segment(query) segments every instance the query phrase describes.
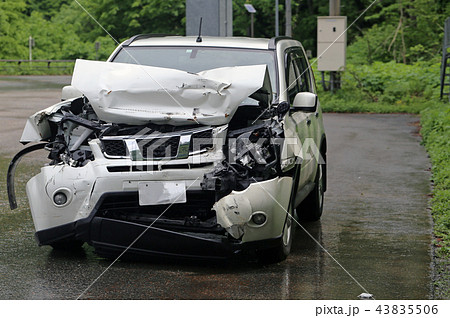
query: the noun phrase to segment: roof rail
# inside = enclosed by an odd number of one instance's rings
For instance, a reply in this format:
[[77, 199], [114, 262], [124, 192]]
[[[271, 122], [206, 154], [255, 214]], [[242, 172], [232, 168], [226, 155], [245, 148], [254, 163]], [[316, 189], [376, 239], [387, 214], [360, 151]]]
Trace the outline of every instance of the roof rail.
[[137, 34], [139, 35], [135, 35], [125, 41], [122, 45], [123, 46], [128, 46], [133, 42], [140, 39], [143, 39], [157, 37], [174, 36], [176, 35], [170, 34]]
[[271, 50], [275, 50], [277, 42], [281, 40], [288, 39], [292, 40], [292, 38], [287, 36], [275, 36], [277, 37], [272, 37], [269, 42], [268, 48]]

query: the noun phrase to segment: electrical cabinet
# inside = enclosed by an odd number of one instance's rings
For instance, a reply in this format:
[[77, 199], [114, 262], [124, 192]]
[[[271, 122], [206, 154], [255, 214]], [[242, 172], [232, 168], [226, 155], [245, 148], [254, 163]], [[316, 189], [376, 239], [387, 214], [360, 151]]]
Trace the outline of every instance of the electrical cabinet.
[[317, 65], [319, 71], [340, 71], [344, 70], [346, 62], [346, 45], [347, 39], [346, 35], [347, 21], [347, 16], [326, 16], [324, 17], [318, 17], [317, 30], [317, 57], [318, 55]]

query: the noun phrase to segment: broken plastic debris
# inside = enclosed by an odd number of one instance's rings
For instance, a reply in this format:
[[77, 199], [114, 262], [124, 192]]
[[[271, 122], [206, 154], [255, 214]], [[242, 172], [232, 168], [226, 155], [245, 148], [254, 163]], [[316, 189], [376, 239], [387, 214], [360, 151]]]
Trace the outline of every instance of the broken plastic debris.
[[367, 299], [373, 299], [373, 294], [366, 293], [362, 293], [357, 297], [360, 299], [366, 300]]

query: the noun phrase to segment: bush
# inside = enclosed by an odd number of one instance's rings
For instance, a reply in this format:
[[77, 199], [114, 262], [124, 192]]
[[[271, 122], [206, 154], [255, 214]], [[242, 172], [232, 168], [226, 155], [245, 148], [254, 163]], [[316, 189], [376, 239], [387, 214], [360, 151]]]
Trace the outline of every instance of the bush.
[[324, 91], [321, 82], [321, 74], [315, 70], [316, 80], [322, 105], [325, 111], [344, 112], [365, 112], [388, 113], [396, 112], [407, 113], [418, 113], [422, 110], [434, 104], [438, 99], [440, 80], [440, 63], [418, 62], [412, 65], [390, 62], [376, 62], [371, 65], [360, 65], [348, 64], [345, 71], [341, 73], [341, 89], [334, 92]]

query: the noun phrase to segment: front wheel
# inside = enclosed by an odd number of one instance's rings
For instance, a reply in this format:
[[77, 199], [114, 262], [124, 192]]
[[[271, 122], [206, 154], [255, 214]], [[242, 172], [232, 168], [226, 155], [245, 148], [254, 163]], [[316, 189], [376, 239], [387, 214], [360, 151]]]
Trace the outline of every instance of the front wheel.
[[274, 263], [279, 262], [285, 260], [290, 253], [293, 239], [296, 227], [294, 223], [295, 223], [294, 216], [291, 214], [289, 214], [286, 219], [283, 230], [283, 233], [280, 241], [277, 246], [260, 252], [260, 260], [265, 263]]
[[323, 207], [325, 184], [324, 169], [323, 164], [318, 164], [316, 175], [314, 188], [311, 192], [302, 202], [298, 208], [299, 216], [300, 221], [316, 221], [320, 219], [323, 211]]

